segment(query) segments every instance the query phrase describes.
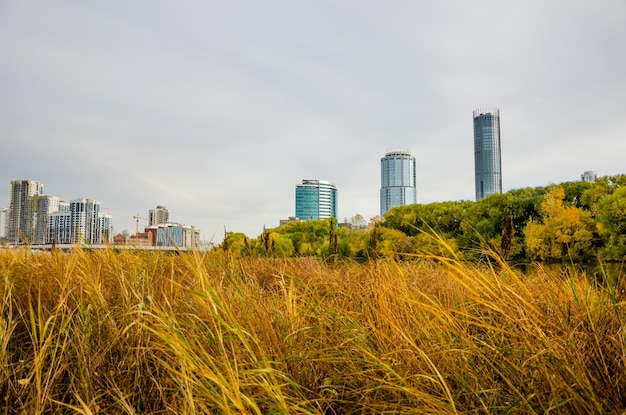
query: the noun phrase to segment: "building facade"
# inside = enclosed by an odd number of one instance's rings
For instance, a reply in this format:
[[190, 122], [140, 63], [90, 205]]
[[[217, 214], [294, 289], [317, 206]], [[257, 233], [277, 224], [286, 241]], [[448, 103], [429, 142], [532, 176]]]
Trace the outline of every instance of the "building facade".
[[148, 226], [156, 226], [156, 225], [169, 223], [169, 212], [167, 208], [163, 206], [159, 205], [154, 209], [149, 210]]
[[48, 214], [45, 244], [70, 244], [79, 243], [94, 244], [113, 243], [113, 228], [112, 217], [106, 213], [100, 212], [100, 203], [93, 199], [86, 198], [74, 199], [69, 202], [59, 202], [59, 210]]
[[581, 180], [585, 182], [589, 182], [591, 183], [595, 182], [597, 178], [597, 174], [593, 171], [586, 171], [582, 174], [581, 175]]
[[154, 241], [154, 246], [161, 247], [197, 248], [200, 247], [200, 230], [194, 226], [175, 223], [166, 223], [153, 226], [146, 227], [145, 232], [149, 235], [149, 239]]
[[47, 243], [54, 244], [70, 244], [74, 243], [72, 231], [71, 220], [72, 216], [68, 210], [64, 210], [49, 214], [48, 222]]
[[28, 208], [30, 209], [29, 218], [33, 221], [28, 227], [32, 229], [31, 244], [38, 245], [47, 243], [47, 239], [49, 220], [49, 215], [59, 211], [60, 202], [58, 197], [45, 195], [34, 195], [29, 199]]
[[475, 197], [477, 201], [489, 195], [502, 192], [501, 146], [500, 133], [500, 118], [499, 109], [493, 108], [486, 108], [473, 110], [474, 142], [475, 180]]
[[381, 218], [389, 210], [393, 207], [417, 203], [416, 174], [416, 164], [415, 159], [408, 151], [394, 151], [387, 153], [381, 160], [381, 178], [380, 201], [380, 212]]
[[335, 185], [329, 181], [319, 180], [310, 180], [304, 179], [301, 184], [296, 185], [295, 200], [295, 216], [301, 220], [334, 218], [337, 219], [337, 189]]
[[112, 216], [101, 211], [98, 216], [97, 227], [97, 244], [110, 244], [114, 243], [114, 237], [113, 220]]
[[16, 245], [29, 243], [33, 235], [33, 224], [32, 209], [29, 205], [32, 196], [43, 194], [43, 184], [37, 181], [31, 180], [15, 180], [11, 182], [11, 194], [9, 215], [8, 224], [8, 242]]
[[73, 236], [73, 242], [78, 243], [87, 243], [89, 244], [100, 243], [98, 236], [98, 219], [100, 211], [100, 204], [93, 199], [85, 198], [80, 199], [74, 199], [70, 201], [71, 224]]

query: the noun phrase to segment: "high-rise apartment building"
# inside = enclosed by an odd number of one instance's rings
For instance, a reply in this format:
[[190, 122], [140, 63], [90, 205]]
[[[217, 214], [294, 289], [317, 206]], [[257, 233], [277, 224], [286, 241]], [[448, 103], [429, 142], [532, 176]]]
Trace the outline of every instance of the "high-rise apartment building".
[[20, 244], [29, 243], [33, 234], [33, 224], [32, 209], [29, 205], [31, 196], [43, 194], [43, 184], [37, 181], [31, 180], [15, 180], [11, 182], [11, 196], [8, 226], [8, 238], [10, 243], [15, 244]]
[[156, 226], [161, 224], [165, 224], [169, 222], [169, 212], [167, 208], [163, 206], [159, 205], [154, 209], [149, 210], [149, 218], [148, 226]]
[[475, 197], [477, 201], [491, 194], [502, 192], [501, 146], [500, 139], [500, 118], [499, 109], [493, 108], [486, 108], [473, 110], [474, 142], [475, 180]]
[[301, 184], [296, 185], [295, 200], [295, 216], [303, 220], [316, 219], [337, 218], [337, 189], [335, 185], [329, 181], [319, 180], [310, 180], [304, 179]]
[[60, 202], [58, 197], [45, 195], [35, 195], [30, 198], [28, 205], [29, 213], [29, 220], [32, 220], [32, 224], [28, 225], [32, 232], [30, 242], [35, 245], [47, 243], [49, 214], [58, 212]]
[[54, 244], [70, 244], [74, 243], [71, 222], [72, 214], [67, 210], [61, 210], [63, 211], [54, 212], [49, 215], [48, 222], [47, 243]]
[[73, 242], [82, 243], [88, 243], [92, 244], [96, 243], [100, 243], [98, 235], [98, 220], [100, 212], [100, 203], [93, 199], [85, 198], [75, 199], [70, 201], [71, 229], [73, 236]]
[[112, 216], [101, 211], [98, 216], [97, 226], [98, 230], [97, 231], [96, 243], [101, 244], [105, 243], [112, 244], [114, 240], [113, 223]]
[[382, 217], [387, 211], [393, 207], [417, 203], [416, 174], [416, 164], [415, 159], [408, 151], [394, 151], [387, 153], [381, 160], [381, 179], [380, 202], [380, 213]]

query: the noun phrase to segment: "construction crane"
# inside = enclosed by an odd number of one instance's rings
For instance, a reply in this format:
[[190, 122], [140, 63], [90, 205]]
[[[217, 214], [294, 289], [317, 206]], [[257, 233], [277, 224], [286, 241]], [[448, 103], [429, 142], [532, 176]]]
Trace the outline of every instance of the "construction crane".
[[139, 224], [139, 220], [148, 220], [148, 218], [140, 216], [138, 212], [133, 218], [135, 219], [136, 223], [136, 229], [135, 238], [139, 237], [138, 236]]

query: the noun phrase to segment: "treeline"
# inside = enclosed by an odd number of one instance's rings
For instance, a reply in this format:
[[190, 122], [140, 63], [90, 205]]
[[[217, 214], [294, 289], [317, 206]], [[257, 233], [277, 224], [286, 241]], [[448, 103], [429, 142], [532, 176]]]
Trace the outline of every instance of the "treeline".
[[392, 208], [381, 222], [375, 218], [364, 229], [351, 229], [347, 226], [339, 226], [331, 220], [293, 222], [273, 229], [266, 229], [257, 239], [250, 239], [240, 233], [228, 233], [221, 248], [240, 255], [310, 256], [362, 258], [380, 257], [401, 257], [421, 252], [440, 253], [442, 249], [454, 251], [465, 259], [477, 259], [487, 247], [514, 261], [526, 261], [531, 260], [549, 262], [567, 261], [584, 262], [599, 259], [605, 261], [622, 261], [626, 256], [626, 175], [600, 177], [593, 183], [579, 181], [541, 187], [515, 189], [503, 194], [495, 194], [479, 201], [455, 201], [410, 205]]

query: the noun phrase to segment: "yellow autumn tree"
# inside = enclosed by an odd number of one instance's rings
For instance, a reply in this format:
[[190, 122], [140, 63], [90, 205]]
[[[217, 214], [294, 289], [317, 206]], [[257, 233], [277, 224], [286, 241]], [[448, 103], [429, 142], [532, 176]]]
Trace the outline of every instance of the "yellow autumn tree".
[[546, 261], [566, 259], [579, 260], [592, 255], [594, 251], [594, 239], [597, 235], [596, 224], [589, 212], [564, 203], [565, 193], [563, 187], [558, 184], [549, 188], [541, 205], [541, 220], [533, 220], [527, 225], [525, 233], [526, 247], [531, 258]]

